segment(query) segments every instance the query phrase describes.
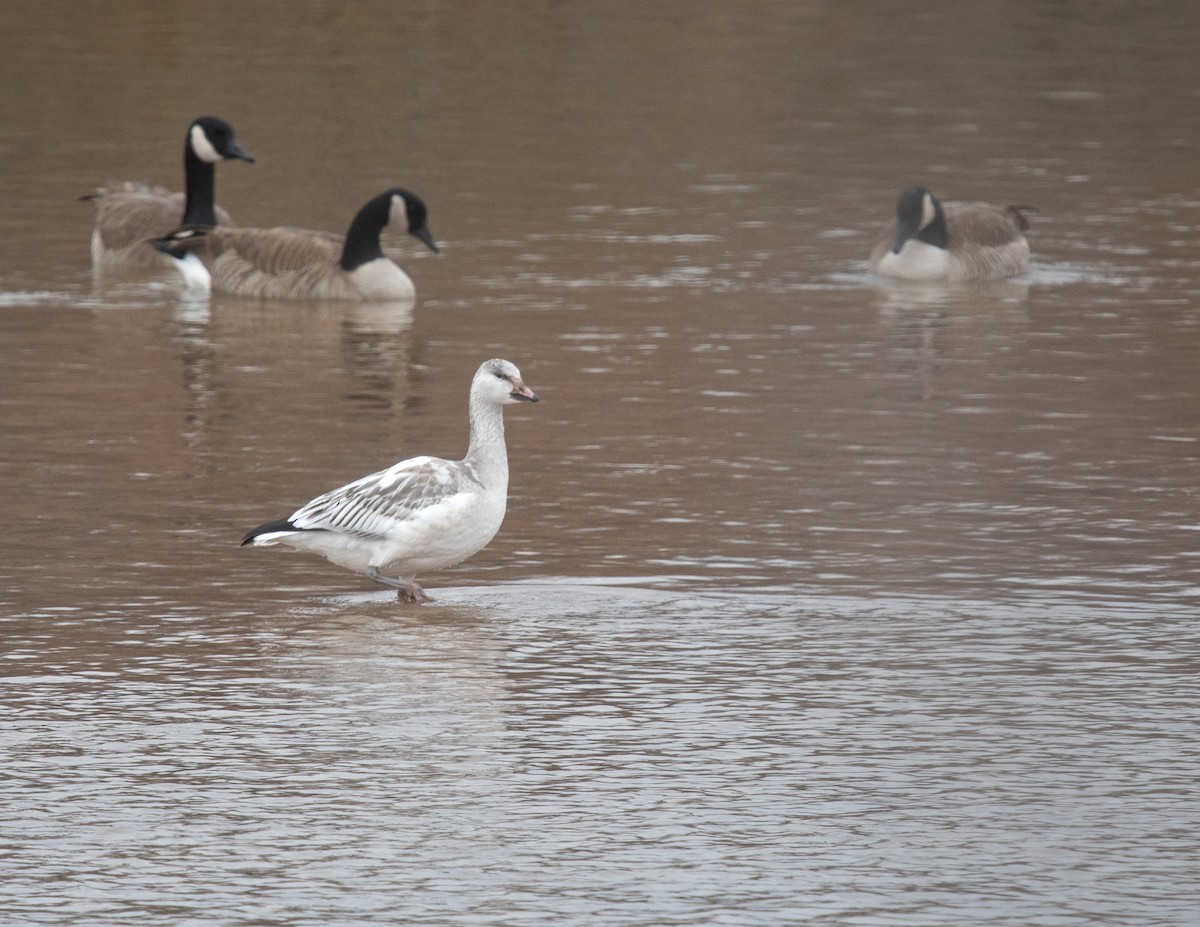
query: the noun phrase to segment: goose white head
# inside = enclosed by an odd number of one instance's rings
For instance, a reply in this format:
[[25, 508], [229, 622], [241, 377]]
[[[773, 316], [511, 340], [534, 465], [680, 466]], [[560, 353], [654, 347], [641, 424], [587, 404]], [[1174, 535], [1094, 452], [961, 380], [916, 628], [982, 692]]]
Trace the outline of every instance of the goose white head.
[[539, 397], [525, 384], [517, 367], [507, 360], [496, 358], [484, 362], [479, 368], [473, 380], [471, 392], [473, 397], [498, 405], [509, 404], [520, 402], [539, 402]]

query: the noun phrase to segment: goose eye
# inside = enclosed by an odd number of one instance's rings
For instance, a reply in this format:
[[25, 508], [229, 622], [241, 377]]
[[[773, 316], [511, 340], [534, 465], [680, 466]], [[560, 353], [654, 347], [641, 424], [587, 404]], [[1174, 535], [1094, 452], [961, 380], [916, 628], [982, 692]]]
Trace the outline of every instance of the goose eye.
[[497, 371], [494, 375], [495, 375], [497, 379], [502, 380], [506, 380], [508, 379], [506, 375]]

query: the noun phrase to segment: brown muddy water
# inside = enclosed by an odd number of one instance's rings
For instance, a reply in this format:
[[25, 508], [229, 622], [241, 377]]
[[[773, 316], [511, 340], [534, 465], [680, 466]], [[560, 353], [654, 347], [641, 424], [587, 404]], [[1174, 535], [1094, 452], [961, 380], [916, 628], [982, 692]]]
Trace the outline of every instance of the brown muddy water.
[[[1, 8], [0, 475], [6, 514], [0, 557], [1, 922], [6, 925], [1012, 925], [1195, 925], [1200, 903], [1198, 693], [1200, 585], [1200, 192], [1196, 157], [1200, 8], [1194, 4], [666, 2], [150, 4], [11, 4]], [[259, 161], [218, 168], [218, 199], [244, 224], [343, 229], [361, 202], [396, 183], [424, 196], [441, 256], [394, 235], [388, 245], [417, 283], [413, 307], [269, 303], [185, 295], [172, 278], [93, 281], [88, 263], [91, 209], [77, 197], [110, 178], [179, 184], [183, 129], [208, 111], [227, 118]], [[406, 609], [364, 578], [290, 551], [238, 549], [241, 533], [328, 489], [413, 454], [460, 455], [466, 447], [466, 388], [475, 365], [493, 355], [513, 359], [544, 402], [509, 409], [510, 514], [497, 540], [465, 565], [423, 579], [436, 604]], [[889, 286], [866, 275], [865, 258], [901, 187], [919, 180], [944, 197], [1036, 205], [1031, 273], [999, 285]]]

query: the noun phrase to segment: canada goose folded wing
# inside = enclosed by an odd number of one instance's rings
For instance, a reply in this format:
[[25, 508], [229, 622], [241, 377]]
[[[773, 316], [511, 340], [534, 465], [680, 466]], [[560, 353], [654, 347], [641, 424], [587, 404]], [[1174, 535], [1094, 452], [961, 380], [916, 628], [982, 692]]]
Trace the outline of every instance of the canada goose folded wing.
[[343, 244], [342, 236], [297, 228], [204, 228], [182, 227], [164, 239], [156, 240], [156, 247], [178, 257], [192, 251], [208, 268], [215, 286], [223, 292], [253, 298], [311, 299], [356, 299], [358, 294], [349, 277], [336, 271]]
[[[136, 182], [124, 182], [109, 185], [81, 198], [93, 202], [96, 212], [93, 250], [100, 248], [105, 256], [135, 247], [144, 254], [149, 264], [168, 266], [156, 252], [146, 249], [146, 242], [178, 224], [185, 207], [185, 195], [179, 192], [173, 193], [162, 187]], [[222, 207], [215, 207], [216, 218], [221, 225], [232, 226], [234, 221], [230, 214]]]
[[945, 207], [948, 227], [952, 242], [962, 241], [983, 247], [1003, 247], [1021, 236], [1030, 226], [1021, 210], [1029, 207], [1000, 206], [984, 203], [965, 203], [961, 204], [950, 204]]
[[214, 261], [221, 261], [227, 266], [222, 269], [232, 271], [235, 267], [244, 266], [243, 273], [258, 271], [265, 274], [277, 274], [302, 270], [315, 264], [327, 265], [336, 263], [342, 250], [342, 237], [301, 229], [280, 227], [263, 229], [214, 229], [204, 234], [207, 250], [203, 246], [197, 251], [203, 256], [205, 249]]
[[234, 229], [214, 237], [216, 246], [211, 261], [211, 272], [218, 288], [225, 292], [247, 297], [293, 299], [355, 299], [358, 295], [347, 275], [334, 273], [341, 249], [340, 243], [324, 236], [283, 229], [256, 229], [238, 235]]

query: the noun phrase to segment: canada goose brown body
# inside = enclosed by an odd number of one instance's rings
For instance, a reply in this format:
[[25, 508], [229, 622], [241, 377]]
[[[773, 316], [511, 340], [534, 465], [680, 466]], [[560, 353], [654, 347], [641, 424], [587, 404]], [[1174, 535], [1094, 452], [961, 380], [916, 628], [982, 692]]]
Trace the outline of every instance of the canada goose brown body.
[[897, 217], [884, 227], [869, 259], [870, 270], [880, 275], [904, 279], [958, 281], [1000, 279], [1026, 272], [1029, 265], [1030, 249], [1025, 234], [1029, 224], [1021, 211], [1030, 207], [1000, 206], [984, 203], [942, 203], [924, 188], [917, 186], [903, 190], [897, 204]]
[[185, 141], [184, 156], [186, 193], [172, 192], [162, 187], [139, 182], [117, 182], [102, 187], [82, 198], [93, 202], [96, 212], [91, 243], [92, 266], [101, 271], [169, 271], [171, 262], [149, 244], [150, 240], [166, 234], [183, 223], [198, 227], [234, 224], [229, 214], [214, 203], [215, 177], [214, 165], [217, 161], [235, 159], [253, 162], [254, 158], [241, 147], [228, 123], [214, 117], [199, 117], [189, 128]]
[[370, 200], [358, 212], [345, 236], [293, 227], [265, 228], [181, 228], [154, 243], [156, 248], [182, 262], [190, 254], [198, 258], [209, 271], [212, 290], [236, 296], [273, 299], [375, 301], [412, 299], [416, 291], [409, 276], [383, 253], [379, 236], [389, 223], [400, 224], [435, 252], [439, 249], [427, 227], [427, 210], [420, 197], [395, 187]]

